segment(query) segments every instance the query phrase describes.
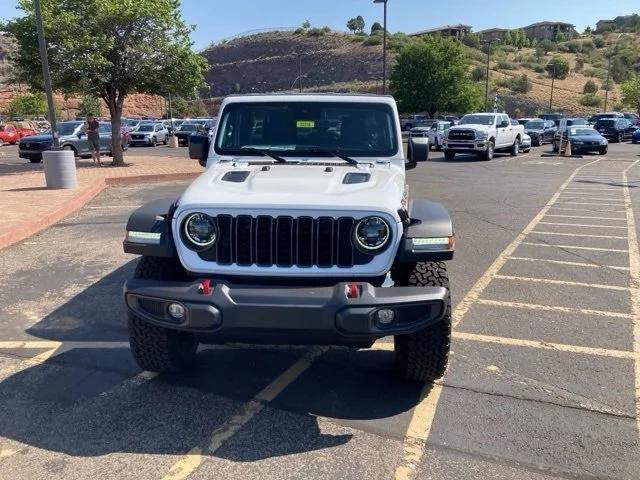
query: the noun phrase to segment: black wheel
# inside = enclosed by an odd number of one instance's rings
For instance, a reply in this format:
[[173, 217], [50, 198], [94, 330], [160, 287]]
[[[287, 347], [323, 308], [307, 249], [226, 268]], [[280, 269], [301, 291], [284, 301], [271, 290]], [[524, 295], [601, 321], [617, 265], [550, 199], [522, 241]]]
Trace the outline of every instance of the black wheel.
[[436, 143], [435, 147], [436, 151], [441, 151], [443, 148], [441, 144], [439, 144], [437, 137], [436, 139]]
[[453, 151], [445, 150], [444, 155], [446, 160], [453, 160], [455, 157], [455, 152]]
[[510, 150], [510, 155], [515, 157], [516, 156], [520, 153], [520, 140], [518, 139], [516, 139]]
[[64, 147], [63, 145], [63, 150], [72, 151], [74, 155], [74, 157], [78, 157], [78, 154], [75, 148], [71, 145], [65, 145]]
[[41, 163], [42, 160], [40, 159], [35, 159], [31, 158], [30, 160], [29, 158], [30, 163]]
[[621, 133], [619, 133], [617, 137], [617, 143], [622, 143], [624, 139], [623, 134]]
[[[440, 378], [446, 370], [450, 348], [451, 328], [451, 304], [448, 297], [444, 319], [415, 333], [394, 336], [395, 361], [396, 367], [401, 376], [408, 380], [427, 382]], [[401, 286], [425, 287], [430, 286], [444, 287], [449, 288], [449, 281], [445, 264], [441, 262], [419, 262], [415, 264], [403, 265], [391, 273], [396, 285]]]
[[553, 143], [553, 153], [559, 153], [559, 148], [558, 143], [554, 142]]
[[538, 147], [542, 145], [542, 142], [540, 138], [538, 138], [533, 141], [533, 146], [538, 146]]
[[493, 141], [492, 140], [488, 142], [486, 151], [484, 153], [480, 154], [480, 158], [485, 161], [489, 161], [493, 159], [495, 146]]
[[151, 145], [154, 147], [158, 146], [157, 145], [157, 140], [155, 136], [153, 138], [152, 136]]
[[166, 135], [163, 142], [164, 145], [168, 145], [168, 135]]
[[[179, 371], [190, 365], [195, 360], [198, 342], [192, 334], [164, 328], [150, 324], [129, 311], [128, 327], [130, 347], [133, 356], [138, 365], [145, 370], [157, 372], [174, 372]], [[185, 277], [185, 273], [177, 259], [153, 257], [141, 257], [134, 273], [134, 278], [157, 280], [179, 280]]]
[[600, 156], [601, 155], [606, 155], [608, 152], [608, 148], [606, 148], [599, 151]]

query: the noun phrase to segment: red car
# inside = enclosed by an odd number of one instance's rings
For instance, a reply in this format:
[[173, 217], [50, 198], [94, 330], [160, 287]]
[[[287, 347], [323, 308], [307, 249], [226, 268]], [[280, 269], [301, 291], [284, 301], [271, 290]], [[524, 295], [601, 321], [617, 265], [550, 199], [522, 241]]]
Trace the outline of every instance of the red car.
[[13, 125], [0, 125], [0, 146], [6, 143], [13, 145], [17, 143], [21, 137], [17, 130]]
[[17, 131], [21, 139], [22, 137], [28, 136], [37, 135], [37, 131], [31, 123], [26, 121], [16, 121], [9, 124], [8, 125], [14, 126]]

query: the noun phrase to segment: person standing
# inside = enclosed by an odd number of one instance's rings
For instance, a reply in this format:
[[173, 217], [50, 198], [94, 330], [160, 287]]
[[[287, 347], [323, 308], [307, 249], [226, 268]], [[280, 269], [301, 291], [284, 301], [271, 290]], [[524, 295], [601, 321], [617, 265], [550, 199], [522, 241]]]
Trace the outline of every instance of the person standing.
[[99, 123], [92, 114], [88, 114], [86, 118], [86, 129], [89, 146], [94, 164], [98, 163], [98, 166], [102, 167], [100, 154], [100, 150]]

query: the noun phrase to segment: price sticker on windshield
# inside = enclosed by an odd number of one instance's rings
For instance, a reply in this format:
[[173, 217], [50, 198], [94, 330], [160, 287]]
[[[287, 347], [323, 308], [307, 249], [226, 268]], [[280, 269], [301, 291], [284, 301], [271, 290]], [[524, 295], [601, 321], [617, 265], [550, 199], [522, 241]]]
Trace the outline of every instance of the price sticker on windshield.
[[298, 120], [296, 124], [297, 128], [301, 128], [310, 129], [315, 128], [315, 121], [311, 120]]

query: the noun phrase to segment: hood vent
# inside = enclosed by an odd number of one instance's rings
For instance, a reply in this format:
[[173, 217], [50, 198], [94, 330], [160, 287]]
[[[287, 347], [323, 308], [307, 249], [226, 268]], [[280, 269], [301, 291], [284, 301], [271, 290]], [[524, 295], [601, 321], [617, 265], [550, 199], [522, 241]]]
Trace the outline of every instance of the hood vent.
[[370, 173], [354, 172], [349, 172], [344, 176], [342, 184], [356, 184], [367, 183], [370, 179], [371, 176]]
[[230, 171], [225, 173], [221, 179], [223, 181], [234, 183], [241, 183], [245, 181], [248, 177], [250, 173], [249, 171]]

